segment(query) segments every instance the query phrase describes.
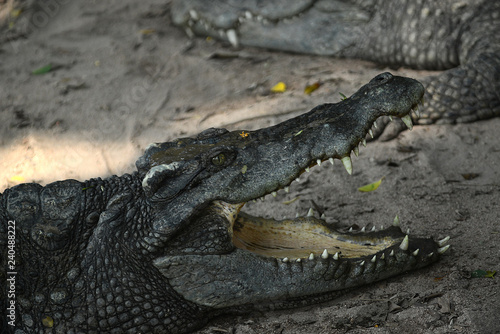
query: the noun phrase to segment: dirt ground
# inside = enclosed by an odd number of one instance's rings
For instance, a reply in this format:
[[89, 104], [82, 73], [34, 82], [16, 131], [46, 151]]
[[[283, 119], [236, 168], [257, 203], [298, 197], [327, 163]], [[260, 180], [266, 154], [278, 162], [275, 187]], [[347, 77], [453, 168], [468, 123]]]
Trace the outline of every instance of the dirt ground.
[[[340, 101], [340, 92], [348, 96], [377, 74], [386, 71], [416, 78], [427, 76], [429, 72], [387, 68], [368, 62], [279, 53], [249, 48], [236, 49], [208, 38], [189, 40], [183, 31], [172, 25], [168, 13], [168, 1], [155, 0], [144, 3], [130, 0], [90, 2], [54, 0], [29, 23], [27, 37], [9, 41], [4, 38], [0, 50], [0, 191], [23, 182], [47, 183], [68, 178], [82, 180], [135, 171], [134, 163], [148, 144], [194, 134], [208, 127], [226, 127], [230, 129], [254, 129], [271, 125], [304, 112], [319, 104]], [[325, 213], [329, 222], [345, 226], [387, 226], [398, 213], [404, 230], [410, 229], [412, 234], [442, 238], [450, 235], [452, 246], [439, 263], [425, 269], [361, 288], [331, 302], [299, 309], [217, 318], [199, 333], [500, 333], [500, 278], [470, 278], [475, 270], [500, 271], [500, 150], [498, 136], [500, 118], [471, 124], [418, 126], [389, 142], [374, 141], [362, 148], [359, 158], [353, 157], [354, 174], [350, 177], [340, 164], [316, 167], [298, 183], [292, 184], [291, 193], [257, 204], [247, 205], [247, 209], [277, 216], [295, 216], [295, 212], [305, 215], [313, 200]], [[357, 192], [358, 187], [383, 177], [384, 181], [376, 191], [368, 193]], [[281, 94], [270, 94], [270, 88], [281, 81], [287, 84], [287, 91]], [[321, 81], [321, 87], [310, 95], [304, 94], [304, 86]], [[52, 64], [52, 71], [35, 76], [31, 71]], [[281, 203], [297, 196], [301, 198], [289, 206]]]

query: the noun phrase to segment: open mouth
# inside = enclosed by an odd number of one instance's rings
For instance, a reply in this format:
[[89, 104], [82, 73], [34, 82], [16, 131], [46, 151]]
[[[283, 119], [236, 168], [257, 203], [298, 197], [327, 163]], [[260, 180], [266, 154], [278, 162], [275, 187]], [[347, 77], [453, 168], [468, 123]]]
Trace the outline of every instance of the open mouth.
[[233, 244], [238, 248], [269, 257], [279, 258], [285, 261], [294, 261], [313, 260], [317, 258], [325, 259], [331, 256], [336, 260], [340, 257], [349, 258], [357, 258], [373, 255], [398, 244], [403, 248], [407, 248], [408, 239], [403, 243], [405, 236], [399, 228], [376, 231], [353, 233], [342, 233], [333, 229], [325, 224], [323, 220], [312, 217], [299, 217], [294, 220], [278, 221], [253, 217], [242, 213], [237, 219], [233, 228]]
[[[368, 231], [363, 228], [356, 232], [351, 228], [343, 232], [328, 225], [324, 220], [314, 217], [311, 211], [304, 217], [280, 220], [262, 218], [253, 216], [240, 211], [245, 203], [231, 204], [216, 200], [214, 204], [218, 212], [230, 221], [232, 240], [233, 244], [236, 248], [266, 257], [279, 259], [284, 262], [293, 261], [297, 262], [331, 258], [335, 260], [339, 258], [369, 260], [375, 262], [377, 257], [393, 256], [395, 250], [406, 251], [410, 249], [413, 256], [417, 256], [420, 251], [418, 244], [410, 246], [410, 237], [401, 231], [397, 216], [389, 227], [378, 230], [374, 227]], [[313, 167], [328, 161], [333, 164], [334, 157], [312, 160], [300, 173], [307, 173]], [[437, 242], [438, 248], [437, 253], [443, 253], [449, 248], [448, 237]], [[352, 164], [349, 154], [340, 159], [349, 174], [352, 174]], [[350, 149], [355, 155], [359, 154], [359, 145], [367, 146], [364, 137]], [[408, 114], [400, 118], [410, 130], [413, 126], [411, 118]], [[410, 109], [418, 115], [418, 104]], [[275, 197], [278, 189], [268, 193]], [[435, 254], [431, 252], [425, 255], [431, 258]], [[370, 127], [366, 134], [373, 135]], [[282, 188], [287, 192], [289, 185]], [[377, 126], [375, 121], [372, 126]]]

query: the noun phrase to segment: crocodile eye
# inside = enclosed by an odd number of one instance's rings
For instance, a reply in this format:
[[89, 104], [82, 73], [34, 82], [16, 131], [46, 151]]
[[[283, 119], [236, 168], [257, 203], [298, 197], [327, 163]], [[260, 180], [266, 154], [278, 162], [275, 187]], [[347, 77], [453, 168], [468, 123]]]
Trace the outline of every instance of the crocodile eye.
[[218, 155], [212, 158], [212, 164], [219, 166], [223, 165], [226, 161], [226, 157], [224, 153], [219, 153]]

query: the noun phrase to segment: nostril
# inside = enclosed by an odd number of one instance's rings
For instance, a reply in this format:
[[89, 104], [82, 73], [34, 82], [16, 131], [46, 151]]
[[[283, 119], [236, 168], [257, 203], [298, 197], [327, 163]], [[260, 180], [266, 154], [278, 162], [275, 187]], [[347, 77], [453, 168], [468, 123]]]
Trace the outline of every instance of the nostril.
[[372, 79], [372, 82], [379, 84], [382, 84], [389, 81], [393, 78], [393, 75], [391, 73], [387, 72], [380, 74], [376, 76], [376, 77]]

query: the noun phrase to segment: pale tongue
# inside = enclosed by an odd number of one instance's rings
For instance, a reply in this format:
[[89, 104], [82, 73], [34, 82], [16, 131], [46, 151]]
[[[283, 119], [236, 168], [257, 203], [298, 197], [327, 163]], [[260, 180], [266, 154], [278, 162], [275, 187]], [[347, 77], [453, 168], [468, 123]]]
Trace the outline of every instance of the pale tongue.
[[241, 212], [233, 225], [233, 243], [235, 247], [269, 257], [294, 259], [303, 258], [309, 258], [312, 254], [317, 257], [321, 256], [326, 250], [328, 255], [338, 253], [347, 258], [367, 256], [374, 254], [399, 242], [388, 237], [378, 238], [369, 235], [340, 233], [323, 224], [323, 221], [313, 217], [302, 217], [291, 220], [285, 220], [279, 221], [250, 216]]

